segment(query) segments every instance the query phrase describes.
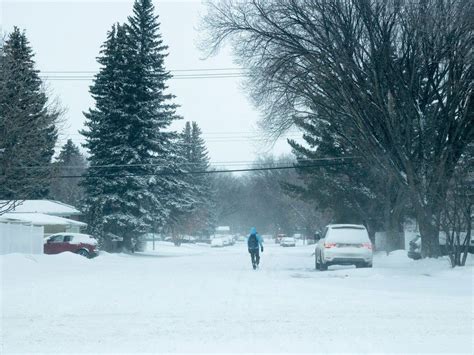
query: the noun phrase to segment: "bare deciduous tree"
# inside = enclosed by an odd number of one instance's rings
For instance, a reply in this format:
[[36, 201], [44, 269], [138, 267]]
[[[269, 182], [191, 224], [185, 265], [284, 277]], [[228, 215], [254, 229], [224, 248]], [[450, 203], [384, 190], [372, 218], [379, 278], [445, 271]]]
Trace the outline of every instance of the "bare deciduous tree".
[[379, 168], [382, 174], [407, 190], [420, 227], [424, 256], [439, 256], [439, 218], [452, 175], [467, 145], [474, 137], [473, 69], [472, 26], [473, 2], [466, 0], [422, 0], [416, 1], [338, 0], [253, 0], [242, 2], [228, 0], [209, 4], [209, 11], [203, 23], [210, 36], [204, 45], [211, 52], [217, 50], [226, 40], [230, 40], [239, 63], [250, 69], [249, 86], [251, 98], [266, 112], [265, 124], [269, 129], [278, 131], [294, 124], [295, 119], [328, 123], [333, 133], [340, 137], [370, 164]]
[[446, 252], [450, 259], [452, 267], [465, 265], [467, 259], [467, 255], [471, 247], [473, 210], [474, 202], [474, 155], [472, 154], [474, 150], [474, 145], [470, 145], [467, 153], [462, 156], [462, 163], [457, 168], [451, 181], [450, 186], [441, 216], [441, 226], [446, 238]]

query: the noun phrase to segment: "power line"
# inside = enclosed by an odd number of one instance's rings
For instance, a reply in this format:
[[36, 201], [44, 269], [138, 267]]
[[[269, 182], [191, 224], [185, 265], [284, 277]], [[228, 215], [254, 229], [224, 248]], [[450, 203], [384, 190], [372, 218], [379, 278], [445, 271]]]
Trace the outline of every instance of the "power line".
[[[127, 177], [148, 176], [169, 176], [192, 175], [204, 175], [222, 173], [248, 172], [263, 171], [285, 170], [296, 169], [308, 169], [327, 166], [333, 166], [351, 164], [344, 161], [326, 161], [325, 164], [301, 165], [292, 166], [270, 167], [254, 168], [236, 169], [214, 170], [193, 171], [173, 172], [148, 173], [136, 174], [102, 174], [90, 175], [86, 177], [88, 178], [112, 177], [117, 178]], [[50, 178], [56, 179], [60, 179], [79, 178], [83, 178], [86, 176], [80, 175], [73, 175], [69, 176], [54, 176]]]
[[[208, 72], [219, 71], [248, 71], [249, 69], [234, 67], [231, 67], [227, 68], [207, 68], [185, 69], [173, 69], [169, 70], [170, 73], [177, 72], [197, 72], [204, 71]], [[82, 70], [76, 71], [70, 71], [64, 70], [66, 71], [40, 71], [40, 73], [46, 73], [50, 74], [61, 73], [74, 73], [82, 74], [80, 73], [89, 74], [95, 74], [99, 72], [98, 70], [94, 71], [80, 71]]]
[[[263, 131], [259, 132], [260, 131], [227, 131], [217, 132], [219, 131], [211, 132], [207, 132], [205, 131], [201, 133], [201, 137], [208, 137], [208, 139], [212, 139], [243, 138], [249, 138], [260, 137], [265, 136], [270, 134]], [[291, 130], [281, 135], [284, 136], [301, 136], [304, 132], [296, 130]], [[72, 132], [73, 133], [69, 133], [59, 134], [60, 138], [62, 136], [85, 137], [84, 134]], [[176, 131], [162, 131], [165, 133], [176, 133]]]
[[[247, 135], [258, 134], [258, 132], [254, 131], [204, 131], [202, 134], [203, 136], [208, 135], [229, 135], [227, 134], [235, 135], [233, 134], [240, 135]], [[300, 131], [296, 130], [292, 129], [294, 130], [289, 130], [288, 133], [292, 134], [303, 133]], [[76, 136], [82, 136], [82, 134], [78, 133], [70, 133], [67, 135]]]
[[[207, 138], [202, 137], [206, 144], [219, 143], [227, 143], [250, 142], [262, 143], [268, 142], [275, 143], [273, 142], [281, 141], [287, 139], [303, 139], [302, 134], [292, 134], [290, 135], [285, 135], [280, 137], [272, 138], [259, 135], [251, 136], [224, 136], [220, 137], [216, 136]], [[66, 137], [62, 137], [57, 139], [57, 144], [61, 145], [67, 142], [70, 138]]]
[[[134, 167], [144, 167], [146, 166], [151, 167], [162, 167], [162, 164], [156, 164], [150, 163], [152, 164], [120, 164], [98, 165], [93, 165], [88, 168], [113, 168]], [[360, 158], [356, 156], [354, 157], [331, 157], [325, 158], [309, 159], [299, 160], [305, 162], [318, 162], [335, 161], [339, 161], [359, 159]], [[241, 163], [239, 162], [235, 162], [230, 161], [226, 162], [222, 162], [218, 165], [224, 165], [236, 163]], [[201, 163], [185, 163], [182, 165], [195, 165]], [[256, 162], [254, 161], [250, 164], [263, 164], [260, 162]], [[244, 161], [242, 163], [249, 163]], [[215, 164], [217, 163], [212, 163]]]
[[[250, 142], [267, 142], [267, 141], [272, 143], [275, 141], [280, 141], [284, 139], [291, 138], [289, 139], [299, 138], [303, 138], [299, 136], [286, 136], [276, 139], [276, 140], [263, 137], [234, 137], [214, 139], [204, 139], [204, 140], [206, 144], [211, 143], [227, 143]], [[58, 144], [66, 143], [68, 139], [58, 139], [57, 142]]]
[[[197, 69], [178, 69], [167, 71], [172, 75], [170, 79], [205, 79], [228, 78], [241, 78], [249, 75], [249, 70], [242, 68], [199, 68]], [[46, 80], [67, 81], [88, 81], [93, 80], [100, 71], [73, 71], [41, 71], [39, 75], [42, 78]]]
[[[152, 167], [165, 167], [165, 165], [161, 163], [152, 163], [144, 164], [141, 163], [137, 164], [115, 164], [95, 165], [91, 165], [85, 168], [91, 169], [106, 169], [129, 168]], [[346, 157], [332, 157], [312, 159], [300, 159], [299, 162], [309, 163], [316, 162], [329, 162], [333, 161], [338, 162], [348, 160], [356, 160], [361, 157], [355, 156], [348, 156]], [[222, 161], [220, 162], [215, 162], [209, 163], [210, 167], [214, 166], [233, 165], [261, 165], [265, 162], [253, 161]], [[28, 170], [51, 169], [51, 166], [40, 165], [35, 166], [17, 167], [11, 167], [17, 169]], [[177, 164], [177, 166], [182, 167], [187, 167], [195, 165], [199, 165], [202, 163], [192, 163], [186, 162], [181, 164]], [[59, 168], [66, 169], [77, 169], [84, 168], [83, 166], [62, 166]]]
[[[173, 75], [172, 78], [188, 78], [199, 77], [197, 78], [204, 77], [217, 77], [240, 76], [244, 76], [247, 74], [239, 73], [206, 73], [204, 74], [198, 73], [194, 74], [183, 74]], [[67, 80], [72, 79], [85, 79], [87, 80], [96, 78], [95, 76], [87, 75], [41, 75], [39, 76], [45, 79], [63, 79]]]
[[[213, 76], [209, 75], [191, 76], [173, 76], [168, 79], [170, 80], [182, 80], [205, 79], [218, 79], [239, 78], [243, 78], [249, 76], [242, 74], [237, 74], [235, 75], [217, 75]], [[42, 77], [41, 78], [46, 80], [53, 81], [89, 81], [94, 80], [94, 77], [71, 77], [67, 78], [61, 77]]]

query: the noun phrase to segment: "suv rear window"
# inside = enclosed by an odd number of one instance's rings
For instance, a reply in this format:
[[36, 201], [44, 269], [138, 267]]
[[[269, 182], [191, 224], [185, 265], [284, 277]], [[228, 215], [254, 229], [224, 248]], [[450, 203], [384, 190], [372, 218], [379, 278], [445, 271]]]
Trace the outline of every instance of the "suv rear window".
[[366, 229], [362, 227], [350, 226], [342, 226], [338, 227], [332, 227], [331, 229], [335, 230], [336, 229], [353, 229], [364, 230]]
[[329, 229], [327, 233], [326, 240], [331, 242], [348, 243], [352, 243], [354, 242], [359, 243], [363, 243], [370, 242], [366, 229], [361, 227], [335, 227]]

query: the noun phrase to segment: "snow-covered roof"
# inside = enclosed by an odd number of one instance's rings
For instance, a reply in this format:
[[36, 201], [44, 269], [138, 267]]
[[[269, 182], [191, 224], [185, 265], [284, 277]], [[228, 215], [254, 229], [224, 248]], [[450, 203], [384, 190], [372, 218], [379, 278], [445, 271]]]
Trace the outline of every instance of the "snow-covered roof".
[[81, 213], [79, 210], [72, 206], [58, 201], [48, 200], [25, 200], [8, 213], [42, 213], [50, 215], [59, 216], [63, 216], [80, 215]]
[[230, 227], [228, 226], [219, 226], [214, 230], [218, 232], [230, 231]]
[[7, 222], [30, 223], [34, 225], [40, 225], [42, 226], [51, 225], [76, 226], [83, 227], [87, 226], [87, 224], [82, 222], [56, 216], [49, 215], [41, 213], [6, 213], [1, 216], [1, 222]]

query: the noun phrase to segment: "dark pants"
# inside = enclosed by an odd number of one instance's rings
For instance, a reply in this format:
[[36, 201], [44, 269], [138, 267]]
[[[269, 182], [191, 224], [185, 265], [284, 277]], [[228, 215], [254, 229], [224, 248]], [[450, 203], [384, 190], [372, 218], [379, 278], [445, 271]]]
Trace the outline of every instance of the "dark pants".
[[259, 250], [257, 249], [251, 249], [249, 250], [251, 257], [252, 265], [259, 265], [260, 258], [259, 254]]

